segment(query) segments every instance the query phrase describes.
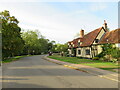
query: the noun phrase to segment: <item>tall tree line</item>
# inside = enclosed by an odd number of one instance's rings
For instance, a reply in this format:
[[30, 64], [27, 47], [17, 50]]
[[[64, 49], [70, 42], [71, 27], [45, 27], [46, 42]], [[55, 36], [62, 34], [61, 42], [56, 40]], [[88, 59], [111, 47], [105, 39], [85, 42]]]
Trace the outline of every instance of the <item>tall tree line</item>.
[[41, 35], [40, 32], [36, 31], [29, 30], [31, 31], [24, 32], [22, 33], [22, 37], [25, 42], [23, 53], [24, 54], [33, 54], [31, 55], [36, 54], [44, 54], [49, 52], [49, 50], [50, 52], [53, 46], [53, 43], [51, 43], [55, 41], [50, 41]]
[[39, 32], [35, 31], [29, 31], [21, 33], [21, 29], [18, 25], [19, 21], [13, 16], [10, 15], [9, 11], [6, 10], [0, 13], [0, 19], [2, 22], [2, 30], [1, 28], [2, 36], [2, 59], [4, 60], [10, 57], [13, 57], [17, 55], [22, 55], [33, 54], [37, 54], [48, 53], [53, 47], [53, 45], [55, 41], [49, 41], [49, 40], [44, 38]]

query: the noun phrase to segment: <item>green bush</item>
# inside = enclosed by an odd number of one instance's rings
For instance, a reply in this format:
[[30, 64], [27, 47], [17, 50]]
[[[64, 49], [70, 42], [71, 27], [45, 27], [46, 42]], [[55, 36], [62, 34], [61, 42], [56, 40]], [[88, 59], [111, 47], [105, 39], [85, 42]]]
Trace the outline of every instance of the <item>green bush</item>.
[[95, 57], [99, 57], [100, 58], [105, 56], [105, 54], [106, 53], [102, 52], [101, 53], [95, 56]]
[[78, 59], [82, 59], [84, 57], [77, 57]]
[[106, 57], [102, 57], [98, 60], [105, 61], [109, 62], [108, 61], [110, 60]]
[[109, 61], [115, 62], [114, 63], [118, 61], [117, 59], [113, 59]]
[[116, 48], [117, 49], [113, 49], [111, 52], [111, 56], [116, 59], [120, 58], [120, 50]]
[[94, 57], [91, 59], [95, 60], [99, 60], [99, 57]]

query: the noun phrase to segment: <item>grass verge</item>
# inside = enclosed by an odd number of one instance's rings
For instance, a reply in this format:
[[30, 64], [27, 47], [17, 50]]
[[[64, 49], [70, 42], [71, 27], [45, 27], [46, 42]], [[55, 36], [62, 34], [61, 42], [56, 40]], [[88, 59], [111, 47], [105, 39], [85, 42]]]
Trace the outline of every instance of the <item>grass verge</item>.
[[19, 59], [23, 57], [32, 56], [30, 55], [24, 55], [22, 56], [17, 56], [7, 59], [3, 60], [2, 63], [7, 63], [18, 60]]
[[99, 60], [83, 59], [82, 59], [75, 57], [62, 57], [58, 55], [54, 55], [52, 56], [48, 56], [48, 58], [54, 59], [66, 62], [77, 64], [81, 64], [90, 66], [98, 68], [105, 70], [107, 70], [111, 71], [116, 72], [116, 70], [114, 70], [119, 68], [120, 70], [120, 65], [112, 62], [107, 62]]

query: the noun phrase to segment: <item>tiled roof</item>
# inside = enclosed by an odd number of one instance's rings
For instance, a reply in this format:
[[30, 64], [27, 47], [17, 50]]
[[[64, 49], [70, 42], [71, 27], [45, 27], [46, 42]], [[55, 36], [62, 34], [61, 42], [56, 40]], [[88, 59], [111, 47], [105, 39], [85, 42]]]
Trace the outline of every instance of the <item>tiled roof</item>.
[[78, 47], [78, 40], [79, 40], [83, 43], [79, 46], [83, 47], [86, 46], [90, 46], [93, 42], [102, 29], [104, 27], [101, 27], [83, 36], [83, 38], [79, 38], [72, 40], [74, 41], [72, 41], [68, 43], [73, 43], [74, 44], [74, 48]]
[[111, 32], [106, 32], [106, 33], [101, 39], [99, 43], [99, 44], [112, 43], [120, 43], [120, 28], [118, 28], [118, 29], [110, 31]]
[[71, 45], [74, 45], [74, 48], [78, 47], [78, 40], [81, 40], [82, 42], [82, 38], [77, 38], [72, 41], [67, 42]]
[[78, 40], [82, 40], [82, 38], [78, 38], [76, 39], [75, 39], [72, 41], [74, 45], [75, 48], [78, 47]]
[[83, 46], [90, 46], [93, 42], [102, 29], [102, 27], [101, 27], [97, 29], [85, 35], [84, 35], [82, 44], [80, 45]]

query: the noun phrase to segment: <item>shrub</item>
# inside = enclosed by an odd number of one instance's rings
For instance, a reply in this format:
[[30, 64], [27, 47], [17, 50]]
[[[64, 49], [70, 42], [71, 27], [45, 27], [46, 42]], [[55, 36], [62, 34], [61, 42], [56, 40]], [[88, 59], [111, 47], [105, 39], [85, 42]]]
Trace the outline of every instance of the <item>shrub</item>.
[[91, 59], [95, 60], [99, 60], [99, 57], [94, 57]]
[[108, 63], [109, 59], [105, 57], [101, 57], [99, 60], [103, 61], [107, 61]]
[[101, 53], [95, 56], [95, 57], [99, 57], [100, 58], [105, 56], [105, 54], [106, 53], [102, 52]]
[[76, 57], [79, 59], [83, 59], [83, 57]]
[[107, 58], [103, 57], [99, 59], [99, 60], [103, 61]]
[[113, 49], [111, 52], [111, 56], [116, 59], [119, 59], [120, 57], [120, 50], [116, 48], [117, 49]]
[[114, 63], [118, 61], [117, 59], [113, 59], [109, 61], [115, 62]]

